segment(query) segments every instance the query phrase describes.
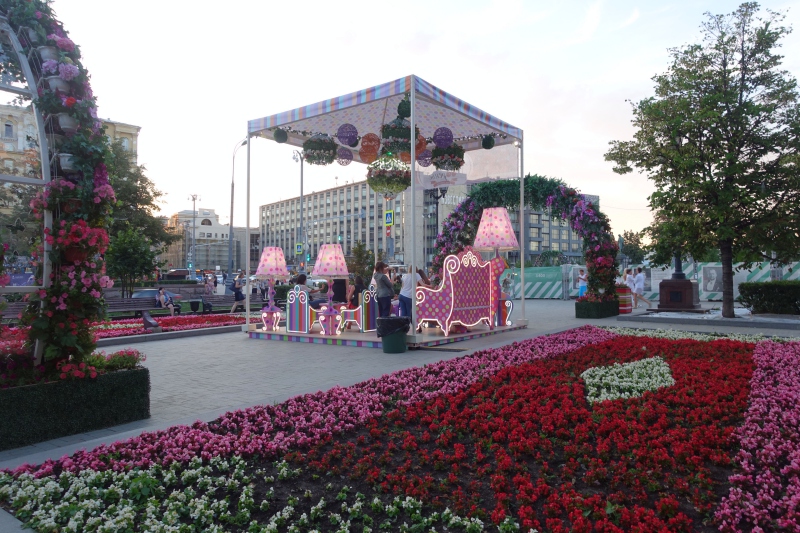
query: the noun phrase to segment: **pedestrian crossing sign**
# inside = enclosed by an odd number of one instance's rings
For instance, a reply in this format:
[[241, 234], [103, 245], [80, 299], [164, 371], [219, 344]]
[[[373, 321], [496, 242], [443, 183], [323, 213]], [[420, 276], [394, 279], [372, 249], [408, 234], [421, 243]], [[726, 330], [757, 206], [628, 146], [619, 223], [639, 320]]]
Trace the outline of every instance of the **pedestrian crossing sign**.
[[303, 244], [301, 243], [296, 243], [296, 249], [295, 251], [296, 255], [302, 255], [303, 251]]
[[385, 226], [393, 226], [394, 220], [394, 216], [393, 218], [394, 212], [392, 211], [387, 211], [385, 214]]

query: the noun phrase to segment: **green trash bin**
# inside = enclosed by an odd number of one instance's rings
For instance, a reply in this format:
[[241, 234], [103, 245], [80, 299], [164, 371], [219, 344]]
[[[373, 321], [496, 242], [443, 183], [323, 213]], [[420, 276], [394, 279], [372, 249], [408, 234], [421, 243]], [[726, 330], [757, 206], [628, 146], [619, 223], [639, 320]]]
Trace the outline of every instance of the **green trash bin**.
[[407, 352], [406, 335], [410, 329], [410, 317], [401, 317], [391, 316], [389, 317], [379, 317], [377, 320], [377, 336], [382, 339], [383, 353], [402, 353]]

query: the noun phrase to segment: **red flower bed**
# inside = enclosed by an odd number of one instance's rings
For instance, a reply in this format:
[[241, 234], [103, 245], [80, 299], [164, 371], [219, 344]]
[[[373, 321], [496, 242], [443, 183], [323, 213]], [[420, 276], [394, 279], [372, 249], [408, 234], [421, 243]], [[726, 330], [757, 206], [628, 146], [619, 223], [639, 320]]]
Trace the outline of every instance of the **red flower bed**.
[[[732, 341], [700, 342], [625, 337], [582, 348], [566, 356], [509, 367], [461, 391], [400, 407], [368, 422], [367, 427], [349, 438], [328, 439], [308, 452], [289, 453], [290, 460], [305, 464], [323, 474], [348, 475], [357, 486], [377, 487], [384, 492], [415, 497], [439, 507], [501, 523], [509, 515], [526, 531], [531, 528], [555, 532], [690, 531], [713, 531], [713, 510], [724, 492], [733, 469], [734, 441], [731, 436], [746, 409], [753, 369], [752, 345]], [[676, 384], [633, 398], [588, 404], [580, 374], [588, 368], [634, 361], [660, 355], [669, 366]]]

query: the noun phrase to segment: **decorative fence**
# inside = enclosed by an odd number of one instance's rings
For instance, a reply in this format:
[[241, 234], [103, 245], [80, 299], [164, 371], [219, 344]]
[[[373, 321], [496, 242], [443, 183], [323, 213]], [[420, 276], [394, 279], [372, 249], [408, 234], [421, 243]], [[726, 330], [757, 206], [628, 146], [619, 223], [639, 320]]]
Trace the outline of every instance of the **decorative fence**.
[[[580, 269], [585, 267], [581, 265], [565, 265], [558, 267], [534, 267], [525, 269], [525, 299], [566, 299], [578, 296], [578, 274]], [[687, 278], [698, 280], [699, 288], [700, 301], [722, 301], [722, 263], [689, 263], [683, 267]], [[764, 282], [773, 279], [800, 280], [800, 263], [793, 263], [773, 270], [767, 261], [759, 264], [754, 264], [750, 269], [736, 270], [740, 263], [734, 264], [734, 297], [738, 297], [738, 284], [744, 282]], [[657, 303], [659, 297], [658, 287], [661, 280], [672, 278], [673, 268], [660, 269], [637, 264], [628, 266], [635, 269], [641, 265], [645, 276], [644, 297]], [[520, 269], [512, 268], [505, 271], [501, 278], [501, 282], [508, 277], [511, 281], [511, 293], [514, 299], [519, 299], [521, 294], [520, 277]]]

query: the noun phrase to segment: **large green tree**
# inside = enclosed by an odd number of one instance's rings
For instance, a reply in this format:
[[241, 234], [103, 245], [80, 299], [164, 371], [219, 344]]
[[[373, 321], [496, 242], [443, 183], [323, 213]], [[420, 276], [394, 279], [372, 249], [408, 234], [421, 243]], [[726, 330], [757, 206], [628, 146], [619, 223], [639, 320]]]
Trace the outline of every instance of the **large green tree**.
[[632, 105], [635, 133], [633, 141], [613, 141], [605, 159], [616, 163], [614, 171], [623, 174], [638, 169], [652, 180], [657, 190], [648, 199], [657, 219], [650, 231], [657, 257], [663, 259], [678, 251], [698, 258], [714, 247], [719, 249], [723, 270], [723, 317], [733, 317], [733, 255], [770, 259], [773, 251], [778, 262], [788, 262], [800, 252], [800, 177], [798, 173], [800, 120], [796, 79], [780, 68], [782, 57], [775, 52], [790, 29], [781, 25], [784, 15], [769, 10], [763, 16], [757, 3], [744, 3], [730, 15], [707, 15], [701, 27], [702, 42], [670, 50], [672, 61], [667, 72], [654, 77], [656, 95]]
[[109, 275], [120, 280], [121, 284], [122, 296], [130, 296], [133, 286], [137, 280], [153, 272], [157, 261], [157, 251], [148, 238], [132, 226], [120, 231], [112, 237], [105, 257], [107, 265], [107, 271]]
[[622, 235], [623, 245], [621, 251], [624, 255], [628, 257], [631, 264], [637, 264], [643, 262], [645, 255], [645, 250], [642, 243], [640, 234], [631, 230], [624, 230]]
[[354, 275], [361, 275], [365, 284], [369, 284], [374, 270], [375, 260], [373, 251], [367, 249], [363, 242], [357, 241], [352, 245], [351, 253], [347, 258], [347, 264], [348, 272]]

